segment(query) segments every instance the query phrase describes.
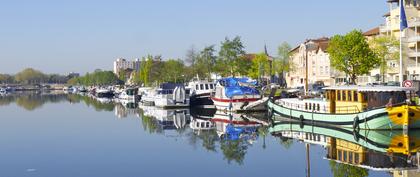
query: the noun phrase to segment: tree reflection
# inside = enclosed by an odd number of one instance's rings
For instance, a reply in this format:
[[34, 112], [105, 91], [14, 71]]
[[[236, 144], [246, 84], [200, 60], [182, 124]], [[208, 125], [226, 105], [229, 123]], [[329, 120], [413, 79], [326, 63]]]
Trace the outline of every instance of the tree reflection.
[[240, 165], [242, 165], [247, 151], [247, 143], [242, 140], [243, 139], [235, 140], [227, 140], [223, 138], [222, 139], [220, 143], [221, 143], [221, 147], [220, 147], [224, 155], [224, 159], [226, 159], [230, 165], [231, 161], [234, 161]]
[[333, 173], [334, 177], [365, 177], [369, 175], [368, 170], [366, 169], [350, 165], [336, 162], [331, 160], [329, 163], [330, 169], [331, 167], [331, 172]]

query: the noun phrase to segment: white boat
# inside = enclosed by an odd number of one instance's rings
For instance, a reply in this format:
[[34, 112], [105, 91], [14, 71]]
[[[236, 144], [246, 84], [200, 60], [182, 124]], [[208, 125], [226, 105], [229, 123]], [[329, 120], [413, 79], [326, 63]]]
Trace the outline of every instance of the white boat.
[[245, 111], [245, 107], [251, 103], [255, 102], [261, 99], [261, 96], [258, 90], [255, 88], [256, 82], [248, 79], [249, 78], [234, 78], [225, 78], [218, 81], [216, 86], [214, 95], [211, 99], [213, 100], [214, 104], [218, 110], [231, 111]]
[[112, 90], [105, 88], [97, 88], [95, 91], [95, 96], [99, 98], [110, 98], [114, 97], [114, 94]]
[[7, 92], [5, 88], [0, 88], [0, 94], [6, 94]]
[[215, 83], [209, 81], [201, 80], [197, 79], [190, 82], [188, 84], [187, 88], [191, 89], [190, 90], [190, 105], [196, 107], [196, 106], [209, 105], [213, 105], [213, 101], [211, 100], [211, 96], [215, 89], [216, 85]]
[[140, 87], [139, 92], [141, 96], [141, 100], [140, 100], [143, 105], [150, 106], [154, 106], [154, 103], [155, 97], [157, 93], [157, 89], [155, 88], [141, 88]]
[[172, 108], [189, 107], [189, 90], [184, 87], [185, 86], [181, 84], [165, 83], [160, 86], [160, 88], [156, 90], [156, 93], [154, 97], [154, 105], [158, 107], [165, 108]]
[[147, 116], [154, 117], [158, 122], [162, 129], [166, 130], [167, 129], [182, 129], [186, 127], [189, 124], [190, 120], [190, 116], [189, 109], [181, 109], [173, 110], [175, 109], [169, 110], [165, 109], [156, 107], [148, 106], [141, 106], [140, 104], [139, 109], [140, 107], [143, 111], [145, 116]]
[[243, 115], [236, 113], [221, 111], [217, 111], [214, 116], [211, 120], [215, 125], [217, 133], [219, 137], [228, 139], [229, 140], [233, 140], [244, 139], [248, 140], [251, 144], [257, 137], [256, 131], [262, 124], [258, 122], [250, 120], [244, 115]]
[[138, 89], [136, 88], [125, 88], [127, 89], [123, 89], [121, 93], [118, 96], [119, 99], [124, 100], [135, 102], [137, 100], [138, 94]]

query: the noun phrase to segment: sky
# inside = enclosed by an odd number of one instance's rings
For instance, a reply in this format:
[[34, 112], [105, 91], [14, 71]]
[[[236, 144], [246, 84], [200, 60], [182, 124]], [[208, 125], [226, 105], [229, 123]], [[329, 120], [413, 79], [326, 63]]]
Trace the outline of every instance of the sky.
[[65, 74], [71, 72], [87, 73], [97, 69], [112, 70], [114, 60], [120, 57], [128, 59], [140, 58], [149, 54], [154, 55], [162, 55], [164, 59], [173, 58], [185, 58], [186, 51], [192, 47], [199, 50], [209, 45], [216, 45], [216, 49], [220, 48], [220, 43], [227, 37], [232, 38], [240, 36], [248, 53], [262, 52], [266, 44], [270, 55], [276, 56], [277, 47], [284, 41], [294, 46], [308, 38], [328, 37], [337, 34], [344, 34], [354, 29], [359, 29], [365, 31], [384, 23], [383, 15], [389, 10], [385, 0], [349, 0], [345, 1], [329, 0], [316, 1], [312, 0], [287, 1], [279, 0], [175, 0], [76, 0], [68, 1], [46, 0], [15, 0], [11, 1], [3, 1], [0, 7], [0, 73], [16, 73], [25, 68], [30, 67], [49, 73]]

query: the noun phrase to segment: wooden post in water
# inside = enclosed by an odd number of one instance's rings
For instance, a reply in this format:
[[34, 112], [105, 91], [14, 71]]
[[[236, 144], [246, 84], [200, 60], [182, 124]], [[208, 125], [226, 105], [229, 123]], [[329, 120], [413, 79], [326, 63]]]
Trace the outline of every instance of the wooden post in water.
[[307, 168], [306, 170], [307, 174], [307, 175], [305, 176], [310, 177], [310, 159], [309, 152], [310, 144], [308, 143], [305, 144], [306, 146], [305, 145], [306, 149], [306, 154]]

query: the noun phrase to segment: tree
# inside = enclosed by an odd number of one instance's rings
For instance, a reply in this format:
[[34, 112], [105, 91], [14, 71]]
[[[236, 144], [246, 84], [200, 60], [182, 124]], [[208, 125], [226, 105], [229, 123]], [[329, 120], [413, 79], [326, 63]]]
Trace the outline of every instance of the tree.
[[292, 70], [292, 63], [289, 62], [290, 57], [290, 53], [291, 47], [287, 42], [283, 42], [278, 48], [278, 57], [274, 58], [274, 72], [276, 72], [282, 75], [283, 75], [284, 72], [288, 72]]
[[210, 79], [212, 72], [214, 72], [215, 64], [216, 66], [216, 61], [217, 57], [214, 55], [215, 49], [214, 50], [214, 45], [209, 45], [211, 46], [206, 46], [199, 54], [198, 58], [197, 59], [197, 68], [203, 72], [199, 74], [201, 74], [209, 79]]
[[356, 80], [358, 75], [368, 74], [370, 70], [378, 66], [378, 64], [380, 61], [379, 57], [372, 51], [364, 37], [361, 31], [357, 30], [353, 30], [345, 35], [336, 35], [332, 37], [327, 50], [330, 56], [331, 65], [336, 69], [345, 73], [350, 76], [351, 84], [356, 84]]
[[27, 84], [39, 84], [44, 82], [47, 80], [47, 76], [43, 73], [40, 71], [36, 70], [32, 68], [27, 68], [22, 71], [16, 74], [15, 76], [15, 80], [20, 83]]
[[0, 84], [6, 84], [13, 83], [14, 79], [12, 75], [6, 74], [0, 74]]
[[176, 83], [180, 81], [180, 79], [184, 79], [182, 77], [184, 68], [184, 64], [182, 60], [178, 59], [177, 60], [173, 59], [168, 59], [170, 60], [165, 61], [163, 65], [163, 80], [167, 82], [172, 82]]
[[270, 63], [268, 57], [265, 53], [258, 53], [260, 54], [256, 54], [255, 58], [252, 61], [252, 65], [250, 73], [249, 71], [249, 76], [255, 79], [261, 79], [261, 77], [267, 75], [265, 74], [269, 74], [270, 67]]
[[[238, 67], [239, 63], [237, 63], [241, 61], [239, 58], [244, 55], [245, 55], [244, 47], [239, 36], [237, 36], [232, 40], [230, 40], [227, 36], [225, 39], [221, 44], [221, 48], [219, 52], [219, 63], [218, 61], [219, 72], [221, 72], [221, 74], [226, 76], [227, 73], [230, 73], [230, 75], [234, 76], [234, 74], [238, 72], [242, 68]], [[231, 70], [226, 72], [226, 68], [227, 67]]]
[[385, 82], [385, 72], [386, 74], [388, 68], [387, 63], [388, 61], [393, 60], [397, 60], [399, 56], [399, 52], [398, 47], [400, 45], [398, 40], [392, 37], [388, 36], [381, 36], [375, 38], [369, 42], [370, 45], [372, 49], [380, 59], [380, 67], [379, 65], [380, 72], [382, 76], [382, 82]]

